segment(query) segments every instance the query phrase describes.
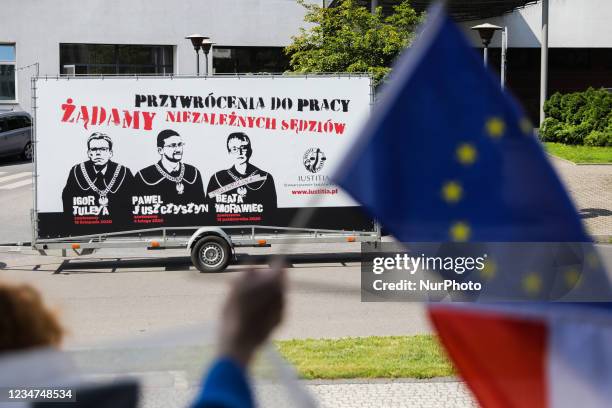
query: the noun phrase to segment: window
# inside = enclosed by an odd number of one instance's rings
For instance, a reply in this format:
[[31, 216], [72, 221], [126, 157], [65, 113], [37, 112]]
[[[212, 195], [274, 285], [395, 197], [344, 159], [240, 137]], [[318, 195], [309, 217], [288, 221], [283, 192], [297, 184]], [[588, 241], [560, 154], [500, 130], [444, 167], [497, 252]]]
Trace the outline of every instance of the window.
[[281, 73], [289, 69], [289, 58], [285, 55], [282, 47], [219, 47], [213, 48], [213, 71], [215, 74], [234, 73]]
[[31, 125], [31, 121], [28, 117], [19, 115], [17, 116], [0, 119], [0, 132], [6, 132], [20, 129], [32, 126]]
[[100, 44], [60, 44], [60, 72], [64, 75], [112, 75], [116, 74], [161, 75], [168, 75], [173, 73], [173, 46], [155, 45], [122, 45]]
[[13, 129], [20, 129], [24, 128], [29, 127], [31, 126], [31, 122], [30, 119], [25, 116], [17, 116], [14, 118], [9, 119], [9, 126]]
[[15, 130], [19, 129], [23, 127], [23, 122], [20, 117], [12, 117], [7, 120], [7, 129], [8, 131]]
[[16, 61], [15, 45], [9, 44], [0, 44], [0, 103], [5, 102], [16, 102], [16, 94], [15, 59]]

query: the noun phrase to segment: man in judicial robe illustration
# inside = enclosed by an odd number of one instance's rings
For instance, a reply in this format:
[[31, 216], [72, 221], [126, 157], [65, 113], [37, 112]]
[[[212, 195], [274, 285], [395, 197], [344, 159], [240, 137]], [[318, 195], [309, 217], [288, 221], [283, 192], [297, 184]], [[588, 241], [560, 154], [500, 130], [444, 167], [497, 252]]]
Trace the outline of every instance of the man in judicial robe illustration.
[[96, 132], [87, 137], [87, 154], [90, 160], [74, 165], [70, 170], [67, 181], [62, 193], [62, 197], [64, 214], [71, 217], [78, 216], [89, 217], [110, 220], [114, 223], [118, 220], [130, 219], [130, 192], [133, 181], [132, 173], [128, 168], [111, 160], [113, 156], [113, 142], [108, 134]]
[[207, 196], [211, 201], [217, 214], [217, 220], [220, 220], [219, 214], [240, 214], [242, 218], [247, 218], [251, 221], [269, 221], [277, 208], [277, 197], [273, 176], [248, 162], [253, 154], [251, 142], [248, 136], [243, 133], [231, 133], [228, 137], [226, 143], [227, 150], [234, 163], [232, 167], [217, 172], [210, 178], [207, 189]]
[[191, 203], [200, 204], [206, 201], [204, 191], [202, 177], [198, 169], [193, 166], [182, 162], [185, 144], [179, 133], [173, 130], [167, 129], [160, 132], [157, 137], [157, 148], [160, 158], [158, 162], [139, 171], [135, 178], [140, 187], [138, 191], [140, 195], [159, 195], [164, 204], [187, 205]]

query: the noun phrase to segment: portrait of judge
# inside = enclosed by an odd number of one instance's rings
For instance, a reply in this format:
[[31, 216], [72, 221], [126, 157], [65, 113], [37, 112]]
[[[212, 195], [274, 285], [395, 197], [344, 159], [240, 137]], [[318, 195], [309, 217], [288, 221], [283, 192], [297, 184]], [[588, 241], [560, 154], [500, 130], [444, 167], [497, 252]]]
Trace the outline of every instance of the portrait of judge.
[[250, 138], [244, 133], [239, 132], [229, 134], [226, 143], [227, 152], [233, 164], [230, 168], [218, 171], [210, 178], [207, 188], [207, 196], [214, 202], [228, 204], [253, 204], [253, 206], [238, 205], [222, 208], [234, 208], [236, 212], [261, 212], [268, 215], [277, 208], [277, 198], [274, 180], [272, 175], [250, 163], [253, 150]]
[[128, 168], [111, 160], [113, 156], [113, 142], [108, 134], [96, 132], [90, 135], [87, 140], [87, 152], [88, 160], [75, 165], [70, 169], [66, 183], [62, 193], [63, 209], [65, 214], [72, 215], [92, 215], [107, 216], [113, 218], [129, 214], [130, 210], [130, 189], [132, 185], [133, 176]]
[[160, 132], [157, 137], [157, 151], [161, 159], [156, 163], [140, 170], [135, 177], [140, 187], [139, 192], [144, 195], [159, 195], [165, 204], [172, 203], [178, 204], [201, 203], [205, 201], [205, 197], [202, 176], [197, 168], [183, 162], [183, 157], [185, 144], [179, 133], [173, 130], [167, 129]]

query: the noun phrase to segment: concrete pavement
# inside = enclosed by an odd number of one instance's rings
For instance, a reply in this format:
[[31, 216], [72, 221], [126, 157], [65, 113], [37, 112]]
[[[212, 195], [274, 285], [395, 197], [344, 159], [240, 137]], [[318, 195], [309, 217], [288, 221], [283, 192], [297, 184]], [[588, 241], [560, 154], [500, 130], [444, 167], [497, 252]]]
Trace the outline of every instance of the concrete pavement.
[[[64, 260], [57, 256], [42, 257], [30, 251], [13, 252], [8, 248], [1, 248], [0, 261], [6, 264], [0, 272], [0, 278], [28, 282], [38, 287], [59, 310], [70, 331], [69, 344], [87, 344], [95, 341], [142, 335], [151, 331], [216, 320], [229, 283], [234, 277], [234, 272], [244, 270], [246, 266], [231, 266], [226, 274], [201, 274], [191, 266], [183, 251], [165, 251], [166, 258], [159, 261], [159, 266], [133, 267], [130, 262], [140, 258], [151, 262], [150, 252], [131, 250], [117, 251], [105, 250], [96, 255], [72, 260], [76, 264], [58, 274], [54, 274]], [[309, 338], [380, 335], [397, 335], [429, 332], [430, 328], [423, 312], [423, 306], [415, 303], [360, 303], [360, 269], [358, 264], [353, 262], [342, 264], [343, 257], [339, 256], [336, 262], [320, 264], [296, 264], [289, 270], [289, 301], [286, 322], [277, 334], [277, 338]], [[310, 245], [304, 249], [308, 252], [358, 250], [355, 244], [339, 244], [335, 246]], [[101, 268], [96, 267], [98, 256], [117, 259]]]
[[553, 165], [569, 192], [578, 210], [587, 229], [591, 235], [601, 242], [609, 242], [612, 237], [612, 165], [576, 165], [570, 162], [551, 156]]
[[32, 207], [32, 190], [33, 186], [32, 179], [32, 173], [33, 167], [32, 163], [23, 162], [15, 159], [0, 159], [0, 244], [10, 242], [27, 242], [31, 241], [31, 234], [30, 210]]
[[320, 406], [326, 408], [352, 408], [356, 407], [381, 408], [469, 408], [478, 406], [470, 392], [463, 383], [454, 379], [439, 381], [427, 381], [405, 380], [362, 382], [343, 381], [339, 382], [305, 383], [306, 387], [315, 397]]

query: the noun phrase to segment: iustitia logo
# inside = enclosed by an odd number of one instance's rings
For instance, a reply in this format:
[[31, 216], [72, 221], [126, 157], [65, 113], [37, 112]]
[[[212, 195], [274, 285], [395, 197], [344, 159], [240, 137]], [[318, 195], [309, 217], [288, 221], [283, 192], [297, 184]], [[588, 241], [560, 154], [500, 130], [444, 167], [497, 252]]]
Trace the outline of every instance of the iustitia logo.
[[312, 173], [318, 173], [322, 169], [324, 164], [326, 160], [326, 156], [320, 148], [310, 148], [304, 153], [303, 160], [304, 165], [307, 170]]

